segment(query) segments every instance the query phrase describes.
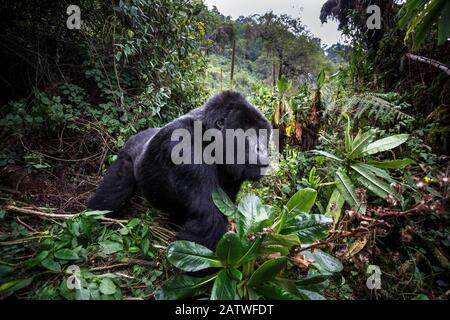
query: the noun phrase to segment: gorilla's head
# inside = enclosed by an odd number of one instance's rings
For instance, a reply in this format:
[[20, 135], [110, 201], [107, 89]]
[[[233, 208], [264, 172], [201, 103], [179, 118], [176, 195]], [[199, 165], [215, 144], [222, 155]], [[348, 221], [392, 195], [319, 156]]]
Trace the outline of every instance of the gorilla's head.
[[205, 105], [204, 112], [204, 122], [207, 129], [215, 128], [221, 131], [224, 143], [224, 147], [223, 154], [224, 164], [219, 167], [235, 180], [255, 180], [261, 177], [261, 169], [268, 166], [269, 156], [269, 143], [271, 132], [271, 125], [260, 111], [249, 103], [246, 100], [240, 93], [230, 91], [226, 91], [212, 97]]

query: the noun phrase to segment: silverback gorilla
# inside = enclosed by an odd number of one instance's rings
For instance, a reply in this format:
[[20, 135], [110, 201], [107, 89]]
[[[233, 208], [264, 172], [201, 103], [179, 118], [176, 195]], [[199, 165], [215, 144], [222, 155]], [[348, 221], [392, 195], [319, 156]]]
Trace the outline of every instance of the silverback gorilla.
[[[242, 95], [236, 92], [225, 91], [209, 99], [205, 105], [192, 111], [160, 128], [150, 128], [131, 137], [119, 154], [117, 159], [107, 171], [95, 194], [89, 201], [88, 208], [96, 210], [108, 210], [115, 215], [136, 191], [143, 195], [155, 207], [169, 214], [170, 219], [180, 227], [176, 239], [193, 241], [214, 250], [217, 242], [227, 230], [228, 222], [225, 216], [221, 214], [212, 201], [212, 193], [221, 187], [234, 202], [242, 183], [246, 180], [255, 180], [261, 177], [261, 169], [268, 165], [268, 139], [263, 143], [252, 144], [246, 136], [245, 141], [245, 162], [201, 163], [188, 163], [174, 164], [171, 151], [179, 142], [173, 139], [172, 134], [177, 129], [185, 129], [194, 136], [194, 125], [200, 123], [203, 131], [214, 128], [222, 137], [224, 146], [228, 144], [226, 132], [230, 129], [255, 129], [258, 133], [262, 128], [270, 136], [271, 126], [258, 109], [248, 103]], [[249, 156], [252, 152], [257, 155], [256, 163], [248, 162]], [[232, 160], [236, 160], [236, 146], [233, 150]], [[227, 149], [223, 147], [224, 158], [228, 159]], [[192, 138], [190, 150], [194, 153], [194, 142]], [[202, 141], [200, 145], [203, 151], [206, 143]]]

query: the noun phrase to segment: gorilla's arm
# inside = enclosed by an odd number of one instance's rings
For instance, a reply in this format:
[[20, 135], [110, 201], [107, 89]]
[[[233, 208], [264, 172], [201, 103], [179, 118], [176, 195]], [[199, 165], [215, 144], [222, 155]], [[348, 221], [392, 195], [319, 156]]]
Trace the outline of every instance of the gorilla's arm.
[[107, 210], [112, 211], [112, 215], [117, 214], [131, 197], [136, 189], [136, 181], [134, 173], [134, 167], [137, 159], [144, 150], [146, 145], [159, 130], [156, 128], [150, 128], [139, 133], [131, 137], [120, 152], [117, 158], [107, 171], [98, 188], [93, 196], [88, 203], [88, 208], [95, 210]]
[[227, 218], [214, 206], [211, 195], [212, 191], [193, 189], [192, 192], [192, 196], [202, 194], [203, 196], [203, 201], [198, 201], [198, 203], [192, 203], [187, 208], [188, 219], [181, 229], [176, 235], [177, 240], [188, 240], [205, 246], [215, 251], [216, 244], [227, 230], [228, 222]]
[[110, 167], [107, 171], [94, 196], [89, 200], [88, 205], [89, 208], [95, 210], [110, 210], [112, 215], [117, 214], [120, 209], [124, 206], [135, 190], [135, 181], [133, 171], [133, 162], [131, 156], [126, 151], [122, 151], [119, 155], [115, 162]]
[[214, 250], [218, 241], [227, 230], [228, 222], [227, 218], [217, 209], [212, 199], [212, 193], [219, 188], [218, 178], [213, 166], [201, 164], [183, 165], [173, 172], [175, 176], [171, 181], [177, 181], [180, 185], [175, 187], [182, 192], [182, 198], [184, 202], [184, 211], [175, 213], [185, 215], [186, 219], [185, 223], [175, 237], [180, 240], [189, 240], [203, 245]]

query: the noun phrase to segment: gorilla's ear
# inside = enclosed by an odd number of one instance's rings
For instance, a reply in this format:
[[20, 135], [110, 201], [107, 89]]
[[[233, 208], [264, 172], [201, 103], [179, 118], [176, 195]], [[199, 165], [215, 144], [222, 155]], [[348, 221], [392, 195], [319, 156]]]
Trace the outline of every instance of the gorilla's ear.
[[218, 119], [220, 120], [216, 120], [215, 125], [217, 129], [222, 130], [224, 126], [225, 120], [223, 119]]

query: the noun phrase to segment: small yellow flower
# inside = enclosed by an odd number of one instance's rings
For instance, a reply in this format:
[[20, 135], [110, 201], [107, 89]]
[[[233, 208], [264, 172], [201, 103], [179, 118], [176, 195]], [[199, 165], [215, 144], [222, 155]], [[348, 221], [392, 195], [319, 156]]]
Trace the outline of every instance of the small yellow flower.
[[425, 183], [430, 183], [435, 181], [431, 178], [429, 177], [424, 177], [423, 180]]

